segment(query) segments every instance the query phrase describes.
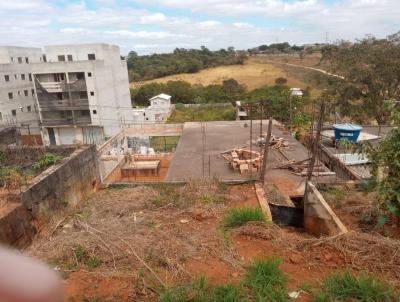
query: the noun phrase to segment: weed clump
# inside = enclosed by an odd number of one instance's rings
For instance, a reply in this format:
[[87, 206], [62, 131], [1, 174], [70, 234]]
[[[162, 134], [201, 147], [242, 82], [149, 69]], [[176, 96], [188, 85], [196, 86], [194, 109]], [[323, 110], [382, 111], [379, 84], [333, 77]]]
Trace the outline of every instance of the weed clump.
[[223, 226], [227, 228], [233, 228], [238, 227], [244, 225], [249, 222], [259, 222], [264, 223], [267, 221], [263, 213], [260, 208], [244, 207], [246, 208], [233, 208], [229, 210], [228, 211], [224, 218], [223, 222]]
[[337, 273], [329, 277], [324, 280], [321, 287], [314, 295], [313, 302], [328, 302], [332, 301], [345, 302], [349, 301], [366, 302], [390, 302], [400, 298], [399, 293], [388, 283], [380, 280], [375, 276], [364, 272], [357, 276], [353, 275], [349, 270], [342, 273]]
[[287, 288], [286, 289], [287, 279], [285, 274], [281, 271], [279, 267], [282, 263], [282, 260], [278, 258], [271, 258], [269, 259], [256, 261], [252, 263], [248, 269], [245, 284], [252, 290], [252, 294], [255, 301], [268, 301], [281, 302], [288, 301]]

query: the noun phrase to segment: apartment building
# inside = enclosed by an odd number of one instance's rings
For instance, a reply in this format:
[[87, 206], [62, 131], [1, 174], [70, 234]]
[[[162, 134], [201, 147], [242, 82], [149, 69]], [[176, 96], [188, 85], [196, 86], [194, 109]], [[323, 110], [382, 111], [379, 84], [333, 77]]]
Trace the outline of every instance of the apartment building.
[[90, 143], [99, 144], [119, 131], [123, 125], [132, 122], [132, 111], [126, 60], [121, 57], [119, 47], [106, 44], [85, 44], [83, 45], [68, 45], [48, 46], [44, 47], [44, 53], [42, 62], [31, 64], [40, 120], [42, 128], [42, 136], [45, 144], [66, 144], [81, 143], [86, 144]]
[[29, 143], [34, 143], [41, 144], [41, 133], [39, 125], [39, 118], [38, 109], [36, 105], [36, 100], [32, 72], [32, 64], [42, 62], [42, 50], [38, 48], [15, 47], [9, 46], [0, 46], [0, 127], [13, 126], [19, 127], [22, 141]]

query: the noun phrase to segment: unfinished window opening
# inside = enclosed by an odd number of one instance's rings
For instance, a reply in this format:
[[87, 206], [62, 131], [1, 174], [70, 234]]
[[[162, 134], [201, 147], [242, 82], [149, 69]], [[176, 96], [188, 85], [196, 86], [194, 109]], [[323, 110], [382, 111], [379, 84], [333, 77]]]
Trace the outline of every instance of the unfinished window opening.
[[10, 79], [9, 75], [5, 75], [4, 77], [6, 82], [9, 82], [10, 80]]
[[16, 109], [15, 109], [11, 111], [12, 116], [14, 116], [15, 118], [16, 114]]
[[79, 94], [79, 99], [87, 99], [87, 92], [85, 91], [80, 91]]
[[24, 90], [24, 94], [27, 98], [28, 94], [28, 90]]
[[47, 62], [47, 59], [45, 54], [44, 53], [42, 57], [43, 61], [43, 62]]
[[30, 72], [28, 75], [29, 81], [33, 82], [32, 81], [32, 74]]
[[93, 115], [94, 114], [97, 114], [97, 110], [92, 110]]
[[27, 106], [27, 111], [29, 112], [33, 111], [32, 110], [31, 106]]
[[58, 55], [58, 61], [65, 61], [65, 55]]
[[79, 80], [81, 80], [85, 78], [84, 75], [84, 73], [80, 72], [81, 73], [76, 73], [76, 78]]
[[90, 116], [90, 111], [88, 110], [81, 110], [80, 112], [82, 116]]
[[96, 60], [95, 54], [88, 54], [88, 60]]
[[33, 88], [31, 91], [32, 96], [36, 95], [35, 94], [35, 92]]
[[29, 63], [29, 58], [27, 57], [25, 57], [25, 62], [28, 63]]
[[94, 96], [94, 92], [92, 90], [90, 93], [91, 96]]
[[13, 99], [13, 93], [11, 92], [8, 93], [8, 98], [11, 99]]
[[2, 113], [0, 111], [0, 121], [4, 120], [2, 118]]
[[90, 72], [88, 72], [88, 77], [92, 77], [92, 73]]
[[24, 111], [22, 106], [21, 108], [20, 106], [20, 111], [23, 112]]
[[25, 74], [21, 74], [21, 80], [25, 80]]
[[72, 55], [67, 55], [68, 62], [69, 61], [73, 61], [73, 59]]
[[18, 63], [22, 64], [22, 57], [18, 57]]

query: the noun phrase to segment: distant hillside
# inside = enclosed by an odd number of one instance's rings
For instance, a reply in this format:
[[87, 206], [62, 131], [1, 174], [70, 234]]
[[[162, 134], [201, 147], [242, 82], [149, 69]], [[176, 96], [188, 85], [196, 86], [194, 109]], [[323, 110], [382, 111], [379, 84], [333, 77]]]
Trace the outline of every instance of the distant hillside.
[[176, 74], [189, 73], [194, 73], [207, 68], [228, 65], [232, 65], [243, 64], [246, 58], [244, 54], [239, 54], [231, 47], [227, 49], [223, 49], [216, 51], [211, 51], [205, 47], [201, 47], [201, 50], [193, 49], [186, 49], [180, 48], [175, 49], [173, 53], [165, 54], [157, 54], [140, 56], [134, 51], [130, 52], [127, 58], [129, 77], [130, 81], [136, 81], [149, 80]]

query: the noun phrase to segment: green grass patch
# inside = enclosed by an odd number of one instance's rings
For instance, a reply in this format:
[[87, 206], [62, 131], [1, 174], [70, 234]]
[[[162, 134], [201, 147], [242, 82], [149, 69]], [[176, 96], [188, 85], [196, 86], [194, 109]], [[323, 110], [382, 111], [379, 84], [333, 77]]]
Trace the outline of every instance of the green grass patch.
[[278, 258], [271, 258], [264, 260], [259, 260], [252, 263], [248, 269], [245, 283], [252, 291], [252, 296], [255, 301], [263, 301], [280, 302], [289, 301], [286, 286], [287, 282], [287, 276], [281, 271], [279, 266], [282, 264], [282, 260]]
[[159, 302], [186, 302], [190, 301], [199, 302], [242, 302], [246, 301], [242, 296], [241, 291], [241, 287], [238, 285], [231, 285], [233, 284], [212, 286], [208, 284], [205, 277], [199, 277], [193, 281], [190, 285], [170, 288], [165, 289], [161, 294], [159, 298]]
[[174, 149], [175, 149], [179, 141], [180, 137], [181, 136], [153, 136], [155, 137], [150, 137], [150, 147], [155, 149], [154, 150], [157, 152], [170, 152]]
[[379, 279], [375, 276], [364, 272], [356, 276], [351, 273], [351, 271], [346, 271], [343, 273], [337, 273], [329, 277], [324, 280], [320, 289], [316, 291], [313, 298], [312, 302], [329, 302], [333, 301], [342, 302], [387, 302], [395, 301], [395, 299], [400, 299], [399, 293], [388, 283]]
[[228, 121], [235, 120], [235, 109], [233, 106], [225, 107], [213, 107], [207, 106], [201, 107], [194, 107], [190, 108], [180, 107], [174, 109], [171, 115], [168, 119], [167, 123], [179, 123], [190, 122], [213, 121]]
[[244, 225], [248, 222], [260, 222], [264, 223], [267, 221], [265, 217], [260, 208], [244, 207], [246, 208], [235, 208], [229, 209], [225, 216], [223, 220], [223, 226], [226, 228], [233, 228], [238, 227]]

